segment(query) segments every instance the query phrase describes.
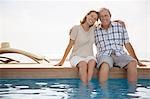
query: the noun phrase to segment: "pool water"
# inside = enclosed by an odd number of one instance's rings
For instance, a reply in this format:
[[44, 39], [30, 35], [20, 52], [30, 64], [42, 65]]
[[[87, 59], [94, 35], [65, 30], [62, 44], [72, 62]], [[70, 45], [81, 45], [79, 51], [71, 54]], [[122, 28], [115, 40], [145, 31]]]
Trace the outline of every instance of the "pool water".
[[98, 80], [97, 79], [93, 79], [86, 87], [79, 79], [3, 79], [1, 80], [0, 81], [0, 99], [102, 99], [132, 99], [130, 98], [135, 99], [139, 98], [146, 99], [150, 99], [150, 79], [139, 79], [137, 83], [138, 84], [129, 84], [126, 79], [111, 79], [107, 81], [104, 85], [99, 84]]

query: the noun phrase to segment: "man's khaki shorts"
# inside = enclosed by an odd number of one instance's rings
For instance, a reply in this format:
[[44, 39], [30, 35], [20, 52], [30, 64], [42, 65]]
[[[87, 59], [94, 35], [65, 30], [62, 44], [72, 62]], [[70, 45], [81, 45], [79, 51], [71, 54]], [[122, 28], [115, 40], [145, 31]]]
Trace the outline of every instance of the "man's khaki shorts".
[[129, 63], [129, 62], [134, 61], [138, 62], [136, 60], [135, 58], [134, 60], [134, 58], [130, 56], [125, 54], [120, 56], [117, 56], [113, 54], [110, 55], [112, 56], [101, 56], [97, 58], [97, 64], [98, 62], [97, 67], [98, 68], [100, 68], [101, 64], [105, 62], [105, 63], [109, 64], [110, 68], [113, 68], [111, 67], [116, 66], [122, 68], [126, 67]]

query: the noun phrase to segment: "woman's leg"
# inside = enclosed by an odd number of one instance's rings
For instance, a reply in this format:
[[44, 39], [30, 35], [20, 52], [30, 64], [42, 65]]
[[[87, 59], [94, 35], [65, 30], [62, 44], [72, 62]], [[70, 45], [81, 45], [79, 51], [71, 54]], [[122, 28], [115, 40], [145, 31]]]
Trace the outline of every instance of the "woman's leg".
[[81, 80], [82, 80], [84, 84], [87, 84], [88, 82], [88, 77], [87, 72], [88, 66], [87, 68], [87, 63], [83, 61], [81, 61], [81, 63], [80, 61], [78, 65], [79, 71], [79, 76]]
[[88, 65], [88, 80], [89, 82], [92, 78], [96, 64], [96, 61], [94, 59], [90, 59], [92, 60], [89, 60]]

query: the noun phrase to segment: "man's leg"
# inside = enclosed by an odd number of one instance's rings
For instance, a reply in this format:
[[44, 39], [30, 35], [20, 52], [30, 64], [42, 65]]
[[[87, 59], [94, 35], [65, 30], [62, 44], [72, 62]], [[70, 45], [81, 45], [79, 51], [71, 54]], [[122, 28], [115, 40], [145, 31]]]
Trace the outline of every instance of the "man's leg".
[[114, 61], [116, 65], [122, 68], [124, 68], [124, 66], [127, 70], [127, 76], [129, 83], [133, 83], [131, 82], [135, 83], [137, 80], [137, 61], [135, 59], [130, 56], [125, 54], [126, 55], [117, 56], [113, 56]]
[[99, 81], [101, 84], [106, 82], [104, 81], [107, 81], [109, 76], [109, 69], [113, 67], [113, 58], [110, 56], [100, 56], [98, 59], [98, 65], [99, 71], [98, 78], [99, 76]]
[[108, 64], [104, 62], [104, 63], [101, 64], [99, 72], [99, 81], [100, 83], [104, 83], [108, 80], [109, 72], [110, 67], [109, 64]]
[[127, 66], [127, 76], [129, 83], [135, 83], [137, 80], [137, 62], [134, 60], [133, 60], [130, 62], [129, 63]]

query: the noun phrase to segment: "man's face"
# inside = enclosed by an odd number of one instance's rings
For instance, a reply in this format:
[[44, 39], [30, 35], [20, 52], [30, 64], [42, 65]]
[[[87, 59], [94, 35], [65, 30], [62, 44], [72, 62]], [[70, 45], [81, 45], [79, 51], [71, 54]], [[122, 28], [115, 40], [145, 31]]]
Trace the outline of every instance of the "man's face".
[[99, 17], [103, 26], [109, 26], [111, 17], [108, 11], [106, 10], [104, 10], [99, 13]]

